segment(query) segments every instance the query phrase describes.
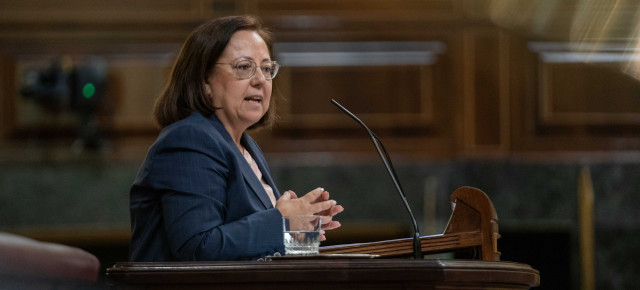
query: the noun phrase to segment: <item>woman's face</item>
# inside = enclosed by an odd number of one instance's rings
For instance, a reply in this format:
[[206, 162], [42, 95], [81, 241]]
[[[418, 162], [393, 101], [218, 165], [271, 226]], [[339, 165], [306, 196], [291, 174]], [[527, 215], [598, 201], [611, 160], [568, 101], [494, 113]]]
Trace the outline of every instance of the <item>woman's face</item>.
[[[260, 65], [271, 60], [267, 46], [263, 39], [255, 31], [241, 30], [233, 34], [228, 44], [215, 65], [213, 72], [209, 75], [205, 84], [205, 92], [212, 97], [214, 106], [221, 109], [215, 110], [216, 115], [231, 133], [240, 133], [259, 121], [265, 114], [269, 107], [272, 90], [272, 81], [265, 78], [260, 69]], [[252, 60], [257, 66], [255, 73], [249, 78], [239, 80], [236, 76], [236, 64], [243, 60]]]

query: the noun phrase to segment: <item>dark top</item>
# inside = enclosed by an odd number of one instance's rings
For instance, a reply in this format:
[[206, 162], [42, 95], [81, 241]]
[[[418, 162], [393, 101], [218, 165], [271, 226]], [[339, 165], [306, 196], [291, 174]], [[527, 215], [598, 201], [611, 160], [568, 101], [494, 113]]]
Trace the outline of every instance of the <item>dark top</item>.
[[[277, 252], [284, 253], [281, 214], [271, 203], [262, 185], [220, 121], [214, 114], [208, 118], [196, 113], [165, 127], [149, 150], [130, 191], [131, 236], [130, 261], [223, 260], [254, 260]], [[253, 139], [244, 132], [241, 143], [251, 154], [268, 184], [273, 188], [276, 199], [281, 197], [271, 177], [263, 154]]]

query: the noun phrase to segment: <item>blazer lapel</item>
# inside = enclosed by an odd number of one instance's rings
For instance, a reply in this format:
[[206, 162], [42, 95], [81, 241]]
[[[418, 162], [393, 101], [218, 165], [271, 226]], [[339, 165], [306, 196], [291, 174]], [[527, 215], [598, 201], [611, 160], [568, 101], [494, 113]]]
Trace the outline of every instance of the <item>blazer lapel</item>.
[[271, 176], [270, 177], [270, 172], [263, 155], [260, 151], [256, 146], [254, 142], [244, 142], [247, 144], [246, 149], [252, 154], [253, 158], [261, 172], [266, 182], [272, 187], [274, 195], [276, 200], [280, 198], [280, 194]]
[[[261, 202], [266, 209], [273, 208], [273, 206], [268, 196], [261, 183], [242, 154], [233, 141], [231, 137], [217, 117], [218, 116], [212, 115], [211, 119], [214, 126], [225, 139], [228, 145], [234, 153], [234, 155], [239, 161], [238, 163], [245, 181], [252, 190], [254, 194]], [[260, 165], [258, 164], [259, 168], [264, 172]], [[246, 133], [242, 135], [244, 140]], [[267, 176], [263, 173], [263, 176]]]
[[266, 209], [272, 208], [273, 206], [264, 188], [251, 168], [242, 154], [238, 152], [238, 153], [244, 162], [240, 162], [240, 166], [242, 171], [243, 176], [246, 182], [252, 189], [254, 193], [262, 203]]

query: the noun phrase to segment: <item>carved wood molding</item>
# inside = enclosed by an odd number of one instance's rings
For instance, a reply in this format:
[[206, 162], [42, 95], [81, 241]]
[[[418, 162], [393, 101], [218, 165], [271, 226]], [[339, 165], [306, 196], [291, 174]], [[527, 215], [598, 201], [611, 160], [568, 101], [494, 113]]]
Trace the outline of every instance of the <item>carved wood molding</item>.
[[538, 103], [540, 124], [544, 126], [582, 126], [597, 125], [604, 126], [627, 125], [640, 126], [640, 82], [620, 69], [626, 66], [636, 58], [640, 58], [640, 54], [632, 52], [627, 52], [623, 46], [614, 44], [603, 44], [534, 43], [529, 46], [539, 54], [538, 68], [539, 74], [539, 98]]

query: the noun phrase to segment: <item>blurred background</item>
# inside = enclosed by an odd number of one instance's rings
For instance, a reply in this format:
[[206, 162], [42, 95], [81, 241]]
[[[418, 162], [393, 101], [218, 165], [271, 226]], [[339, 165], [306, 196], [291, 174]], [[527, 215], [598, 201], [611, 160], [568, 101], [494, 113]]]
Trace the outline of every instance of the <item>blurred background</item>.
[[365, 131], [328, 102], [334, 98], [355, 113], [373, 129], [387, 147], [424, 236], [443, 233], [450, 215], [449, 195], [460, 186], [474, 186], [488, 193], [499, 215], [501, 260], [526, 263], [541, 271], [541, 289], [637, 289], [640, 252], [640, 151], [640, 10], [635, 0], [402, 0], [192, 0], [186, 1], [0, 0], [0, 231], [80, 247], [98, 256], [104, 268], [127, 259], [129, 238], [128, 190], [147, 150], [159, 132], [151, 117], [152, 104], [162, 89], [171, 64], [189, 32], [205, 20], [225, 15], [248, 14], [258, 15], [275, 34], [275, 59], [284, 65], [275, 81], [278, 90], [280, 122], [274, 129], [251, 132], [263, 148], [280, 191], [291, 189], [301, 193], [322, 185], [347, 209], [339, 218], [344, 227], [329, 233], [325, 245], [410, 237], [411, 225], [401, 202]]

